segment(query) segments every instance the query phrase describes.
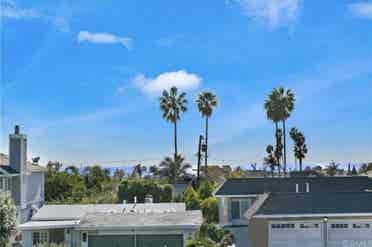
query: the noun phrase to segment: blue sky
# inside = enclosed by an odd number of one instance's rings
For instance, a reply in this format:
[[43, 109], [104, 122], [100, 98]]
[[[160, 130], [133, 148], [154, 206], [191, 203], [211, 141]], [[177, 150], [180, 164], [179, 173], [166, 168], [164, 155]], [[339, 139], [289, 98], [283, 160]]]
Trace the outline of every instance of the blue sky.
[[[60, 1], [2, 0], [1, 95], [2, 99], [0, 152], [7, 152], [8, 136], [15, 124], [20, 124], [29, 137], [29, 156], [37, 155], [42, 157], [42, 161], [60, 160], [66, 163], [94, 163], [100, 161], [113, 161], [153, 163], [172, 153], [172, 126], [162, 120], [157, 101], [161, 90], [175, 84], [187, 92], [190, 105], [179, 126], [180, 150], [193, 163], [198, 135], [203, 131], [203, 123], [193, 103], [199, 91], [208, 89], [215, 92], [219, 99], [219, 106], [210, 122], [210, 163], [245, 164], [253, 162], [262, 163], [266, 145], [273, 143], [273, 124], [266, 119], [263, 109], [264, 99], [273, 87], [282, 86], [293, 89], [297, 96], [296, 108], [288, 123], [289, 127], [296, 126], [306, 134], [309, 151], [307, 163], [326, 163], [332, 160], [340, 162], [363, 162], [372, 160], [372, 1], [262, 0], [147, 1], [143, 0], [127, 1]], [[291, 150], [292, 142], [288, 141], [289, 147], [288, 158], [293, 161]]]

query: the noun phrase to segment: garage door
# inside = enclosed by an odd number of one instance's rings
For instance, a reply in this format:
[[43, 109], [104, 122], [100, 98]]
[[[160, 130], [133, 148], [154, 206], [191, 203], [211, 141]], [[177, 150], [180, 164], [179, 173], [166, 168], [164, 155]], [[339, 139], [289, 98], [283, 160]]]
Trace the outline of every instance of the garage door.
[[297, 246], [306, 247], [322, 247], [322, 242], [321, 225], [317, 223], [308, 223], [295, 222], [297, 223], [289, 222], [280, 222], [278, 223], [276, 222], [269, 225], [269, 247], [299, 247]]
[[88, 240], [88, 246], [91, 247], [134, 247], [134, 238], [133, 236], [125, 235], [113, 235], [95, 236], [89, 235]]
[[[127, 235], [108, 235], [94, 236], [90, 235], [88, 239], [89, 247], [135, 247], [133, 246], [140, 247], [183, 247], [183, 235], [136, 235], [136, 237]], [[136, 238], [136, 245], [134, 244]]]
[[336, 223], [330, 223], [328, 229], [328, 247], [338, 247], [343, 246], [347, 247], [352, 246], [372, 246], [372, 222], [340, 222]]

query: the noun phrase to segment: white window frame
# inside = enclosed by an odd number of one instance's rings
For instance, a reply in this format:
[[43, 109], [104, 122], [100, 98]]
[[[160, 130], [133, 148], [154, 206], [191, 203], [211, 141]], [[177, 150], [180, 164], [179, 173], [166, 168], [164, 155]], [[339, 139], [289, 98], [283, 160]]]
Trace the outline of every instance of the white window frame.
[[[45, 230], [41, 230], [39, 231], [33, 231], [32, 234], [32, 242], [34, 246], [35, 244], [36, 243], [36, 245], [45, 243], [49, 243], [49, 231]], [[35, 240], [36, 234], [38, 234], [37, 237], [36, 241]]]
[[[233, 220], [240, 220], [244, 218], [244, 213], [252, 206], [254, 199], [255, 198], [231, 198], [230, 205], [229, 214], [230, 212], [230, 219]], [[239, 204], [239, 218], [232, 218], [232, 208], [231, 206], [232, 202], [238, 202]], [[247, 208], [243, 210], [242, 206], [242, 202], [247, 202], [249, 204], [248, 208]]]

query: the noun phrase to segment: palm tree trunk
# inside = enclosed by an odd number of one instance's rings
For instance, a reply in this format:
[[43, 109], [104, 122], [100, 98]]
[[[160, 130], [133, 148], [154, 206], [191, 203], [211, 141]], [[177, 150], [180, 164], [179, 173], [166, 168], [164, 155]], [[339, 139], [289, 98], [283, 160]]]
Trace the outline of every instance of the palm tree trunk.
[[284, 158], [283, 162], [284, 162], [283, 166], [284, 170], [284, 174], [288, 173], [287, 172], [286, 151], [286, 129], [285, 120], [283, 120], [283, 137], [284, 153], [283, 158]]
[[177, 121], [178, 120], [174, 121], [174, 152], [175, 150], [174, 155], [174, 161], [176, 161], [176, 157], [178, 156], [177, 145]]
[[[279, 123], [275, 122], [275, 136], [276, 146], [276, 150], [278, 147], [278, 124]], [[275, 157], [277, 160], [278, 174], [280, 175], [281, 172], [280, 167], [280, 157], [276, 157], [276, 154]]]
[[208, 117], [206, 117], [205, 135], [205, 139], [206, 137], [205, 142], [206, 146], [205, 155], [205, 174], [207, 177], [208, 171], [207, 172], [208, 164]]
[[302, 158], [299, 158], [300, 173], [301, 171], [302, 173]]

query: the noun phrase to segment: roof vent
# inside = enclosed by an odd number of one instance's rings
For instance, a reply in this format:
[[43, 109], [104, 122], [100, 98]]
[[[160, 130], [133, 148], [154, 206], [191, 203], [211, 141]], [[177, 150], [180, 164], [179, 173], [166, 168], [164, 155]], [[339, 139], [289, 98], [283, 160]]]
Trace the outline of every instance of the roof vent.
[[309, 193], [310, 191], [310, 183], [307, 182], [306, 185], [306, 192]]
[[153, 203], [153, 196], [151, 195], [146, 195], [145, 199], [145, 203]]
[[296, 193], [299, 193], [299, 184], [296, 184]]

